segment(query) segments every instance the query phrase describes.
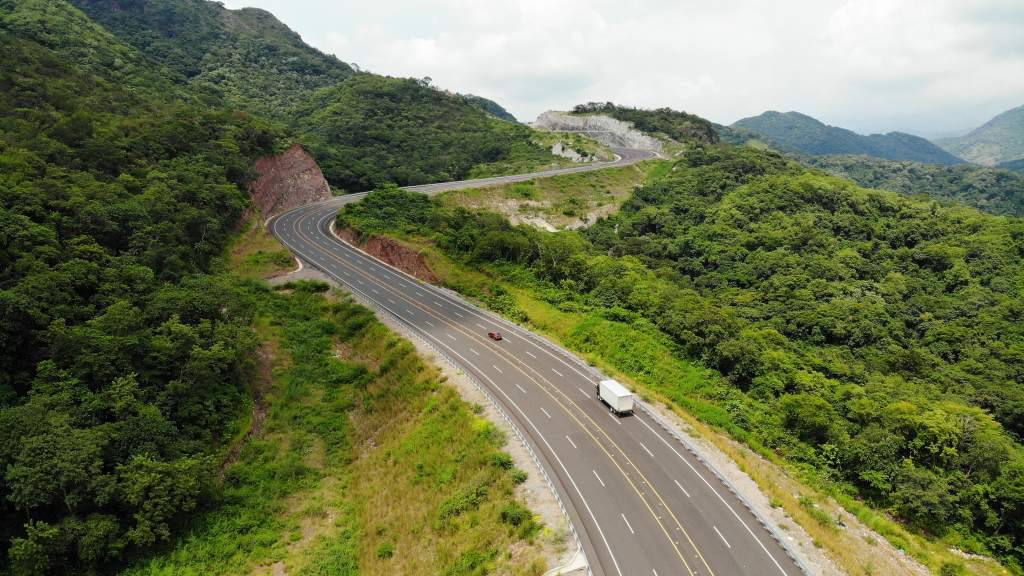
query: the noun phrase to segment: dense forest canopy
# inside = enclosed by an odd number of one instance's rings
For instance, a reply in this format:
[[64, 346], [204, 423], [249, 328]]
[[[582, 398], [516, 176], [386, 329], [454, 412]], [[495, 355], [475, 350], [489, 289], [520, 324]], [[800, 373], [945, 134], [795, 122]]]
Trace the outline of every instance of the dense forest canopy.
[[[774, 153], [745, 148], [710, 146], [691, 149], [666, 177], [638, 189], [621, 211], [583, 232], [546, 233], [526, 226], [512, 226], [499, 215], [446, 208], [435, 200], [400, 191], [380, 191], [342, 210], [338, 223], [364, 233], [397, 233], [428, 237], [456, 259], [478, 266], [496, 266], [560, 307], [622, 322], [650, 324], [674, 341], [681, 356], [698, 359], [721, 374], [722, 384], [711, 388], [704, 400], [718, 404], [748, 439], [805, 465], [919, 529], [937, 535], [953, 533], [1019, 563], [1024, 556], [1024, 328], [1021, 289], [1024, 284], [1024, 221], [858, 187], [846, 181], [814, 173]], [[495, 308], [515, 308], [498, 298]]]
[[531, 141], [531, 129], [507, 122], [510, 116], [499, 105], [483, 98], [449, 93], [436, 89], [425, 80], [393, 78], [355, 71], [352, 67], [303, 43], [300, 37], [268, 13], [257, 9], [227, 10], [221, 4], [204, 0], [71, 0], [76, 5], [127, 43], [166, 67], [199, 93], [217, 95], [232, 107], [287, 125], [315, 156], [332, 186], [348, 192], [367, 190], [387, 182], [409, 185], [470, 177], [474, 168], [493, 171], [530, 170], [556, 160], [548, 151]]
[[276, 131], [250, 117], [182, 101], [177, 86], [156, 76], [134, 49], [119, 44], [63, 1], [0, 2], [0, 42], [6, 53], [0, 64], [0, 522], [0, 541], [7, 568], [14, 574], [72, 573], [91, 569], [168, 538], [176, 523], [205, 497], [213, 483], [211, 453], [246, 400], [244, 385], [253, 345], [247, 309], [228, 287], [208, 274], [247, 204], [245, 190], [255, 157], [273, 152]]
[[610, 102], [602, 103], [593, 102], [574, 106], [572, 114], [605, 114], [622, 121], [632, 122], [637, 129], [652, 134], [662, 134], [679, 142], [697, 141], [708, 143], [718, 143], [718, 135], [712, 123], [698, 116], [666, 108], [661, 108], [652, 110], [620, 106]]

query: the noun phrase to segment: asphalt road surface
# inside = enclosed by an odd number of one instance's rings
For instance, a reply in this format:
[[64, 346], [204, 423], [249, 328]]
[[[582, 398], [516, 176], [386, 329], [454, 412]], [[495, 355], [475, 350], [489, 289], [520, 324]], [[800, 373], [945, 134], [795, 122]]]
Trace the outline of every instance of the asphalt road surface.
[[[519, 429], [552, 480], [576, 530], [593, 574], [600, 576], [671, 575], [703, 575], [796, 576], [804, 572], [757, 519], [705, 464], [642, 409], [630, 416], [616, 417], [596, 398], [595, 387], [599, 375], [574, 356], [526, 330], [475, 307], [452, 293], [419, 281], [361, 252], [330, 234], [330, 225], [340, 205], [362, 198], [366, 194], [354, 194], [291, 210], [271, 220], [271, 231], [302, 260], [391, 314], [486, 387]], [[532, 178], [625, 165], [651, 157], [647, 151], [617, 150], [618, 161], [531, 174], [411, 187], [423, 193], [527, 180]], [[505, 339], [495, 342], [486, 336], [490, 330], [499, 330]]]

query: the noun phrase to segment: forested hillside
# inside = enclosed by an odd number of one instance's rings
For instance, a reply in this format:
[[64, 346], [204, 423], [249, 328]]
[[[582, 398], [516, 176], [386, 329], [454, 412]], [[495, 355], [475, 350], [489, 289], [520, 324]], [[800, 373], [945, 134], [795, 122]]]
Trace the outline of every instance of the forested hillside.
[[666, 108], [662, 108], [650, 110], [630, 107], [618, 106], [610, 102], [604, 103], [593, 102], [575, 106], [572, 114], [604, 114], [622, 121], [632, 122], [637, 129], [652, 134], [662, 134], [679, 142], [697, 141], [708, 143], [718, 142], [718, 135], [712, 123], [698, 116]]
[[910, 195], [926, 195], [944, 201], [958, 202], [975, 207], [990, 213], [1020, 216], [1024, 214], [1024, 175], [1005, 169], [966, 165], [946, 166], [905, 161], [892, 161], [862, 156], [810, 156], [800, 155], [799, 159], [803, 164], [821, 169], [830, 174], [849, 179], [864, 187], [883, 189]]
[[990, 166], [1013, 161], [1024, 160], [1024, 106], [1019, 106], [996, 116], [989, 121], [964, 136], [937, 140], [937, 144], [952, 153], [972, 162]]
[[487, 173], [512, 172], [568, 163], [532, 142], [530, 128], [498, 119], [505, 110], [488, 100], [440, 91], [424, 80], [398, 79], [354, 71], [349, 65], [310, 47], [271, 14], [257, 9], [227, 10], [221, 4], [204, 0], [71, 0], [125, 42], [170, 69], [197, 91], [221, 94], [228, 105], [288, 125], [316, 157], [331, 185], [345, 191], [361, 191], [389, 182], [406, 185], [466, 178], [477, 169]]
[[[444, 207], [440, 202], [400, 191], [381, 191], [341, 212], [338, 225], [365, 233], [389, 233], [426, 238], [459, 262], [494, 271], [562, 310], [590, 314], [595, 323], [633, 327], [641, 334], [654, 330], [673, 341], [678, 356], [700, 361], [721, 376], [701, 384], [688, 377], [658, 383], [658, 392], [681, 402], [756, 445], [765, 446], [926, 533], [947, 538], [968, 549], [993, 551], [1014, 563], [1024, 558], [1024, 448], [1024, 337], [1020, 288], [1024, 278], [1024, 221], [857, 187], [846, 181], [813, 173], [773, 153], [753, 149], [714, 146], [694, 149], [667, 176], [637, 190], [620, 212], [583, 232], [546, 233], [527, 226], [512, 226], [499, 216]], [[607, 349], [611, 335], [597, 330], [573, 337], [581, 349]], [[509, 296], [496, 293], [483, 298], [496, 309], [526, 320]]]
[[741, 119], [730, 127], [755, 133], [771, 145], [783, 150], [791, 150], [814, 155], [839, 155], [848, 154], [863, 155], [892, 160], [901, 160], [950, 165], [964, 161], [923, 138], [900, 132], [864, 136], [842, 128], [827, 125], [809, 116], [795, 112], [782, 113], [770, 111], [755, 117]]
[[255, 157], [273, 151], [275, 133], [254, 118], [181, 101], [182, 91], [156, 74], [134, 50], [118, 43], [64, 2], [49, 0], [0, 1], [0, 43], [6, 48], [0, 66], [0, 331], [0, 540], [9, 570], [16, 574], [57, 574], [89, 569], [166, 539], [178, 521], [208, 495], [213, 468], [209, 457], [246, 401], [244, 382], [253, 352], [248, 307], [208, 272], [214, 258], [220, 255], [246, 204], [245, 187]]

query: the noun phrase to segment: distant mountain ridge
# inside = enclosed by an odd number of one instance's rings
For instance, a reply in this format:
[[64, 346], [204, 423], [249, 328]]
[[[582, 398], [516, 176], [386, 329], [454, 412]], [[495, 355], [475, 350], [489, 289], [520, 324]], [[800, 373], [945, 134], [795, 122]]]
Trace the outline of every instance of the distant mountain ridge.
[[1001, 113], [966, 135], [960, 137], [936, 139], [935, 143], [944, 149], [966, 160], [988, 166], [1002, 164], [1024, 159], [1024, 105]]
[[862, 135], [846, 129], [825, 124], [814, 118], [801, 113], [768, 111], [758, 116], [742, 119], [732, 124], [731, 128], [755, 133], [763, 137], [769, 144], [785, 149], [816, 155], [837, 155], [846, 154], [863, 155], [890, 160], [905, 160], [928, 163], [950, 165], [963, 163], [964, 160], [940, 148], [926, 139], [901, 132], [892, 132], [885, 134]]

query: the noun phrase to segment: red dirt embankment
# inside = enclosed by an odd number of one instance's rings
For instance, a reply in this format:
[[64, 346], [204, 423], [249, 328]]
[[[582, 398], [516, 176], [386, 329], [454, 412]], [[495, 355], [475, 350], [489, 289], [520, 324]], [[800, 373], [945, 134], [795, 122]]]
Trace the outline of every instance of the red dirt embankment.
[[268, 217], [295, 207], [327, 199], [332, 196], [330, 188], [314, 158], [300, 144], [295, 144], [282, 154], [258, 159], [254, 165], [259, 178], [251, 185], [250, 193], [254, 207], [258, 208], [263, 217]]
[[423, 254], [391, 238], [376, 236], [370, 236], [360, 242], [355, 232], [351, 229], [337, 230], [337, 236], [350, 244], [359, 248], [380, 260], [402, 270], [411, 275], [423, 281], [431, 283], [438, 283], [438, 278], [430, 269]]

